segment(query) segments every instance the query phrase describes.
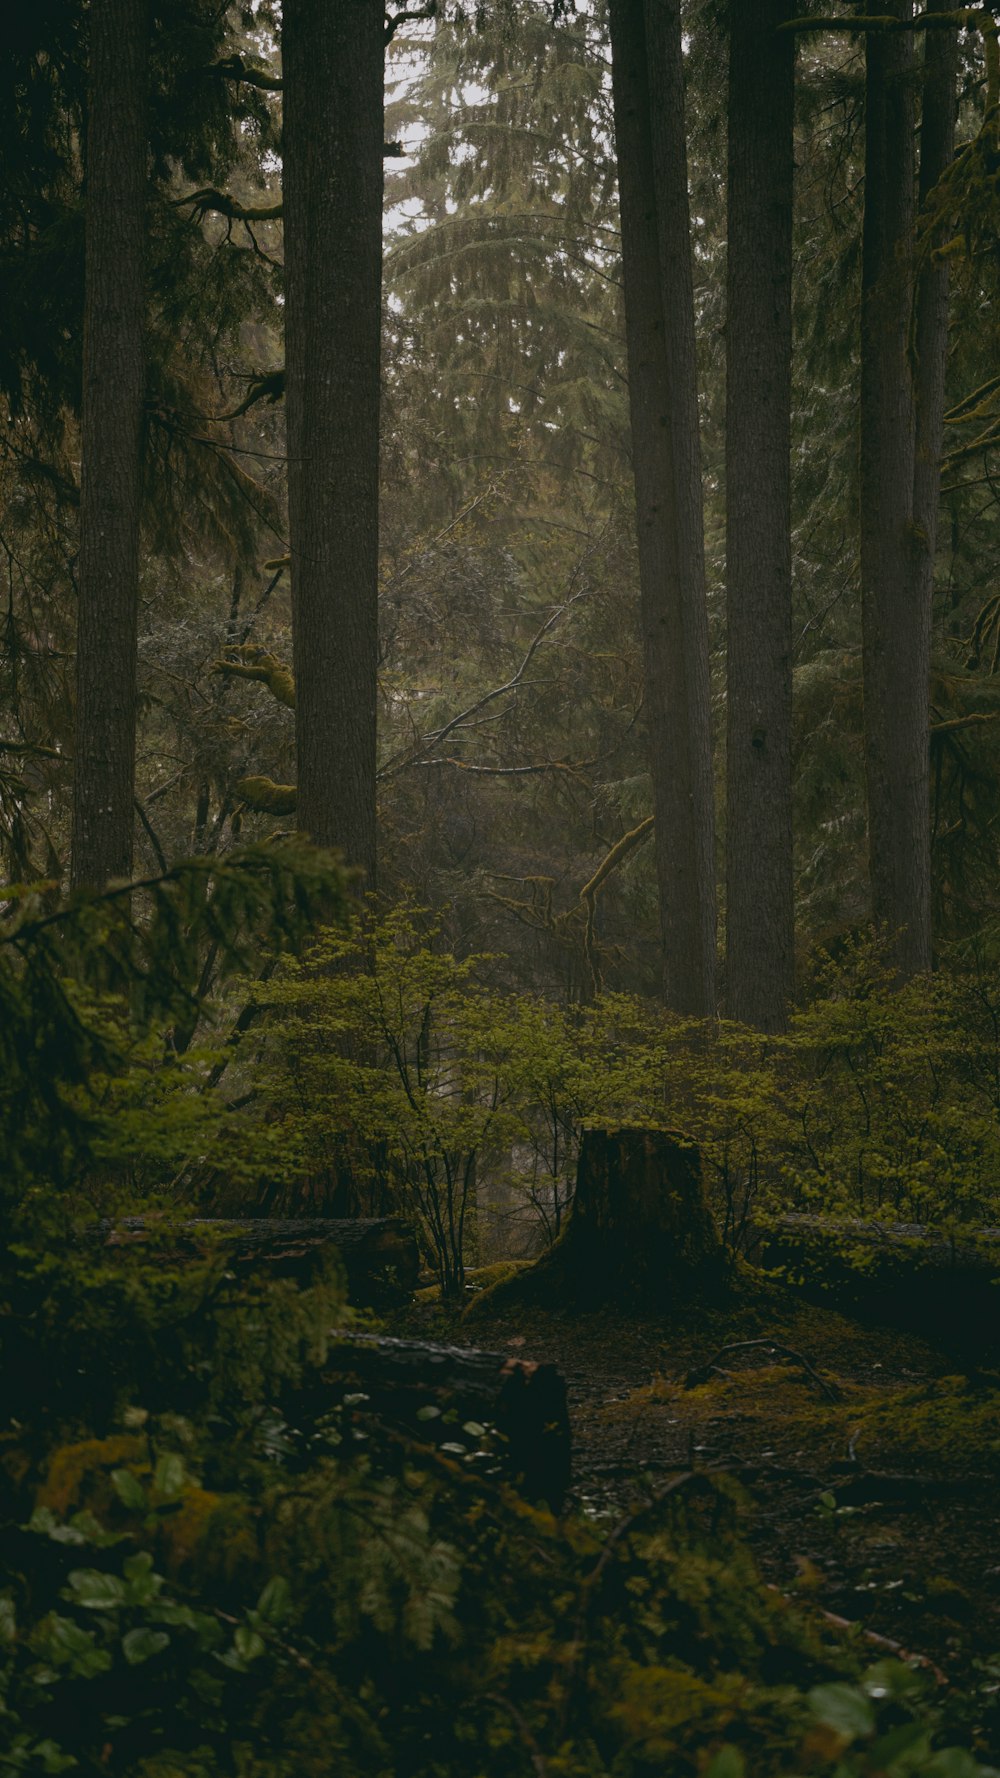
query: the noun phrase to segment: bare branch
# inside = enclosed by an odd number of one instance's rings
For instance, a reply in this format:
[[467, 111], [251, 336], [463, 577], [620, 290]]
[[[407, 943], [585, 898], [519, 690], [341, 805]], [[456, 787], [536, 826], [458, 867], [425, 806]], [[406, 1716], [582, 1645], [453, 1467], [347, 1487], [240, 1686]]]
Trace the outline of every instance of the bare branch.
[[285, 386], [285, 371], [283, 367], [252, 379], [245, 397], [234, 410], [220, 415], [208, 416], [220, 423], [233, 420], [243, 416], [260, 401], [265, 400], [273, 404], [283, 397]]
[[283, 202], [269, 205], [245, 206], [229, 195], [210, 187], [205, 187], [172, 201], [173, 207], [192, 206], [192, 216], [200, 220], [209, 213], [219, 214], [231, 221], [254, 222], [280, 220], [283, 215]]
[[270, 73], [267, 69], [246, 63], [240, 55], [234, 55], [213, 65], [209, 71], [214, 74], [263, 91], [282, 92], [284, 83], [281, 78]]
[[428, 0], [428, 4], [422, 7], [410, 10], [406, 10], [391, 17], [385, 18], [384, 39], [386, 44], [391, 42], [397, 31], [403, 24], [411, 22], [423, 22], [433, 19], [437, 13], [436, 0]]

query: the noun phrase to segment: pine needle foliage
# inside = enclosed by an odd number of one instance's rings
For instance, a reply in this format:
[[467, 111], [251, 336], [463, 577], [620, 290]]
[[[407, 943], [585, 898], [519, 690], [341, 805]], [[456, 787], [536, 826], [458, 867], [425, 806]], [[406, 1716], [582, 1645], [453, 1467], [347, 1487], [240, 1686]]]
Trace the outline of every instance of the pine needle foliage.
[[97, 892], [79, 891], [52, 906], [53, 884], [7, 889], [8, 917], [0, 927], [0, 1174], [8, 1207], [34, 1184], [62, 1188], [79, 1181], [93, 1159], [93, 1145], [103, 1124], [95, 1096], [96, 1084], [121, 1073], [143, 1042], [158, 1031], [169, 1046], [169, 1034], [178, 1024], [190, 1029], [206, 1001], [209, 986], [272, 955], [300, 946], [320, 918], [337, 919], [345, 904], [345, 879], [334, 859], [301, 843], [288, 841], [246, 849], [222, 859], [198, 858], [180, 862], [164, 874]]

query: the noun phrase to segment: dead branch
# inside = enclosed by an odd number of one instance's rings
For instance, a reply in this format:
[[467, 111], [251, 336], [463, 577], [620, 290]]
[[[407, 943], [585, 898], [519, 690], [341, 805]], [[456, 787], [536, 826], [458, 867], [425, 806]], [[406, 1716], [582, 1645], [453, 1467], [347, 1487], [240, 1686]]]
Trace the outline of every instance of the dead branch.
[[721, 1360], [731, 1354], [742, 1350], [755, 1349], [790, 1359], [800, 1367], [828, 1400], [837, 1401], [842, 1399], [841, 1392], [819, 1374], [809, 1360], [802, 1354], [778, 1342], [768, 1339], [753, 1339], [727, 1343], [705, 1364], [688, 1372], [684, 1380], [684, 1388], [691, 1388], [707, 1382], [712, 1373], [718, 1374]]

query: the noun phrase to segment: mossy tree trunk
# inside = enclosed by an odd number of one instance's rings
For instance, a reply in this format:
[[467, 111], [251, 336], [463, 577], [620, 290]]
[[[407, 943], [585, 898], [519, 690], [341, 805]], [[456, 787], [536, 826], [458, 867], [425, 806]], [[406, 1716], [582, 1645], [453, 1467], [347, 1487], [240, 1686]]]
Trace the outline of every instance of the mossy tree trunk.
[[581, 1146], [574, 1203], [565, 1234], [535, 1271], [543, 1297], [546, 1278], [551, 1282], [554, 1295], [565, 1294], [582, 1306], [612, 1299], [646, 1309], [666, 1309], [676, 1299], [719, 1284], [723, 1270], [722, 1245], [704, 1194], [699, 1148], [681, 1132], [628, 1128], [585, 1131]]

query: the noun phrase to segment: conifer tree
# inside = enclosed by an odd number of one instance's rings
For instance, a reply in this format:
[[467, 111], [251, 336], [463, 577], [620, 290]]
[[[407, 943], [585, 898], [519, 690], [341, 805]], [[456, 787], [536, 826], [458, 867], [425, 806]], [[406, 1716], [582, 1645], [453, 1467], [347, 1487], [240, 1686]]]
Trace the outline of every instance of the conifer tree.
[[792, 636], [790, 432], [791, 403], [794, 38], [777, 27], [791, 15], [790, 0], [735, 0], [730, 9], [728, 204], [726, 485], [727, 495], [727, 999], [731, 1016], [769, 1031], [783, 1028], [794, 985], [791, 736], [791, 660]]
[[75, 884], [97, 885], [131, 872], [133, 851], [141, 445], [144, 395], [145, 257], [147, 177], [146, 95], [149, 24], [145, 0], [94, 0], [90, 10], [90, 93], [86, 153], [86, 221], [78, 632], [72, 875]]
[[375, 769], [378, 632], [378, 535], [384, 21], [381, 0], [285, 0], [282, 28], [284, 87], [283, 161], [286, 309], [286, 399], [296, 721], [298, 825], [316, 843], [337, 847], [375, 885]]
[[673, 0], [644, 5], [642, 0], [613, 0], [609, 9], [620, 208], [645, 672], [646, 719], [654, 794], [656, 855], [666, 999], [676, 1011], [707, 1017], [715, 1012], [714, 822], [701, 480], [680, 10]]

